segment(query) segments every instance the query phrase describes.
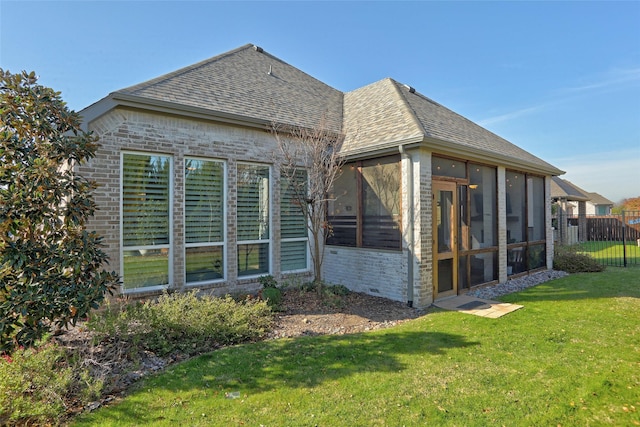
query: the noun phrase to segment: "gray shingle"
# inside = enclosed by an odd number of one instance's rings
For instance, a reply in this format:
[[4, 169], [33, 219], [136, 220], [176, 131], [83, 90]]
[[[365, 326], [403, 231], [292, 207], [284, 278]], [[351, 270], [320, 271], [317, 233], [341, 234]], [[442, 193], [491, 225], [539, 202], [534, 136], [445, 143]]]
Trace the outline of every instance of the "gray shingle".
[[342, 119], [342, 102], [343, 94], [309, 75], [252, 45], [248, 44], [242, 47], [137, 85], [123, 89], [116, 92], [153, 100], [167, 102], [271, 122], [309, 126], [315, 126], [320, 118], [324, 115], [328, 124], [336, 131], [340, 131]]

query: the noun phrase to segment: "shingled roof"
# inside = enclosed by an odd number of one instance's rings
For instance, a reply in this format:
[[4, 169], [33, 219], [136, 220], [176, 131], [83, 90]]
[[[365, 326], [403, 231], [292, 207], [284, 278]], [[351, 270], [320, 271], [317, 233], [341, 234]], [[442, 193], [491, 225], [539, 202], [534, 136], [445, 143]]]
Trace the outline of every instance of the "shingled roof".
[[[505, 165], [556, 175], [563, 172], [533, 155], [406, 86], [388, 78], [345, 94], [333, 88], [253, 45], [248, 44], [239, 48], [145, 82], [117, 91], [83, 111], [89, 120], [120, 104], [170, 112], [222, 119], [236, 123], [244, 123], [263, 127], [275, 122], [290, 125], [309, 127], [317, 126], [320, 120], [333, 131], [344, 133], [345, 139], [342, 149], [345, 154], [354, 156], [396, 149], [399, 145], [414, 144], [430, 147], [434, 152], [479, 160], [492, 160]], [[95, 105], [105, 101], [102, 107]]]
[[248, 44], [239, 48], [145, 82], [119, 90], [113, 94], [117, 98], [122, 96], [155, 101], [182, 107], [186, 106], [251, 121], [257, 121], [269, 124], [275, 122], [292, 125], [316, 126], [320, 118], [324, 116], [327, 125], [337, 132], [341, 131], [343, 93], [333, 88], [253, 45]]
[[552, 177], [550, 189], [552, 199], [564, 199], [568, 201], [586, 201], [590, 200], [588, 193], [569, 181], [560, 178], [556, 176]]

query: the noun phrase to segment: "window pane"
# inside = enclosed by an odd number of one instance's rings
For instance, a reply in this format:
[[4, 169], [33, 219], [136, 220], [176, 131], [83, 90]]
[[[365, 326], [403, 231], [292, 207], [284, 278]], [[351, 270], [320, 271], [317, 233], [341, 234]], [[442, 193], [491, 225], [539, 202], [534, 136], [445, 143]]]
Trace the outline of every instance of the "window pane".
[[540, 177], [528, 177], [527, 183], [528, 201], [528, 219], [529, 235], [528, 240], [530, 241], [545, 240], [545, 214], [544, 191], [544, 179]]
[[471, 286], [475, 286], [481, 284], [493, 281], [498, 279], [498, 273], [497, 252], [488, 252], [486, 253], [475, 254], [470, 256], [471, 282]]
[[123, 154], [123, 192], [122, 196], [123, 212], [123, 246], [144, 246], [169, 244], [169, 199], [170, 157], [160, 156], [129, 154]]
[[223, 278], [223, 246], [209, 246], [207, 247], [192, 247], [186, 249], [186, 282], [192, 282], [210, 281]]
[[238, 276], [246, 276], [264, 274], [269, 273], [269, 253], [269, 244], [239, 244], [237, 253], [238, 261]]
[[525, 176], [521, 173], [506, 171], [506, 200], [507, 222], [507, 243], [513, 243], [524, 242], [526, 238], [525, 195]]
[[528, 260], [529, 270], [545, 267], [546, 265], [546, 253], [544, 243], [539, 245], [533, 245], [529, 246], [528, 251], [529, 253]]
[[467, 271], [467, 266], [468, 256], [459, 256], [458, 261], [459, 268], [458, 271], [458, 289], [469, 289], [469, 283]]
[[401, 244], [400, 195], [400, 165], [398, 157], [394, 156], [365, 162], [362, 165], [363, 215], [362, 222], [362, 243], [364, 247], [378, 248], [399, 249]]
[[294, 177], [281, 176], [281, 202], [280, 206], [281, 210], [281, 238], [284, 239], [306, 237], [308, 233], [306, 217], [302, 210], [301, 203], [305, 203], [304, 199], [307, 193], [307, 175], [305, 170], [297, 170]]
[[124, 251], [123, 255], [124, 259], [124, 278], [123, 276], [124, 289], [131, 289], [164, 285], [168, 284], [169, 280], [169, 267], [168, 250], [164, 249], [151, 249], [149, 250], [138, 250]]
[[187, 159], [185, 163], [185, 235], [186, 243], [211, 242], [223, 242], [224, 199], [223, 187], [224, 173], [224, 166], [221, 162]]
[[269, 240], [269, 166], [247, 165], [239, 164], [237, 169], [238, 173], [237, 200], [237, 237], [239, 241], [252, 240]]
[[497, 189], [496, 186], [496, 169], [491, 167], [469, 164], [470, 176], [469, 175], [470, 210], [471, 224], [470, 222], [471, 248], [474, 249], [497, 246], [497, 227], [496, 200]]
[[307, 251], [308, 245], [307, 241], [294, 241], [292, 242], [281, 242], [281, 269], [283, 272], [297, 270], [307, 270]]
[[466, 178], [466, 166], [464, 162], [460, 161], [437, 157], [433, 155], [432, 160], [432, 174], [438, 176], [443, 176], [455, 178]]
[[327, 240], [327, 244], [349, 246], [355, 247], [357, 243], [357, 219], [358, 211], [357, 188], [357, 177], [358, 171], [355, 164], [349, 164], [343, 166], [342, 174], [336, 179], [328, 206], [328, 220], [332, 228], [332, 233]]
[[521, 273], [527, 271], [527, 266], [525, 260], [525, 247], [516, 247], [518, 248], [507, 249], [507, 274], [510, 275]]

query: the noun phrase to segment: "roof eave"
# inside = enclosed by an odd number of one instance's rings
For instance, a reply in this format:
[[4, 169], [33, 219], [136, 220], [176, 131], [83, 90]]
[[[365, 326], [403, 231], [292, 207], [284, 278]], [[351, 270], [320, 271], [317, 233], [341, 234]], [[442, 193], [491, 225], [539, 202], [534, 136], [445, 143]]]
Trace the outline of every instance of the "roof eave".
[[482, 162], [503, 165], [516, 169], [539, 174], [546, 175], [556, 176], [564, 174], [566, 172], [550, 165], [548, 167], [519, 159], [498, 153], [494, 153], [471, 147], [463, 146], [449, 142], [429, 137], [424, 137], [424, 145], [429, 148], [434, 149], [440, 154], [449, 155], [460, 158]]
[[185, 105], [167, 101], [152, 99], [124, 93], [115, 92], [79, 112], [83, 118], [83, 127], [87, 127], [89, 123], [112, 110], [118, 107], [124, 107], [181, 116], [191, 118], [237, 125], [265, 130], [271, 125], [271, 121], [264, 119], [260, 119], [197, 107]]

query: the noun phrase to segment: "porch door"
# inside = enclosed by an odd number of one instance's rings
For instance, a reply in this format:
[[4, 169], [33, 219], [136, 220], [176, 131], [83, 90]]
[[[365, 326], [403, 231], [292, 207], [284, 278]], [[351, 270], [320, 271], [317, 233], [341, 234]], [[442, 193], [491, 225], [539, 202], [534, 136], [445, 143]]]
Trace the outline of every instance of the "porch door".
[[457, 295], [458, 289], [458, 254], [456, 230], [457, 230], [457, 204], [456, 183], [433, 181], [433, 188], [433, 266], [434, 300], [448, 296]]

